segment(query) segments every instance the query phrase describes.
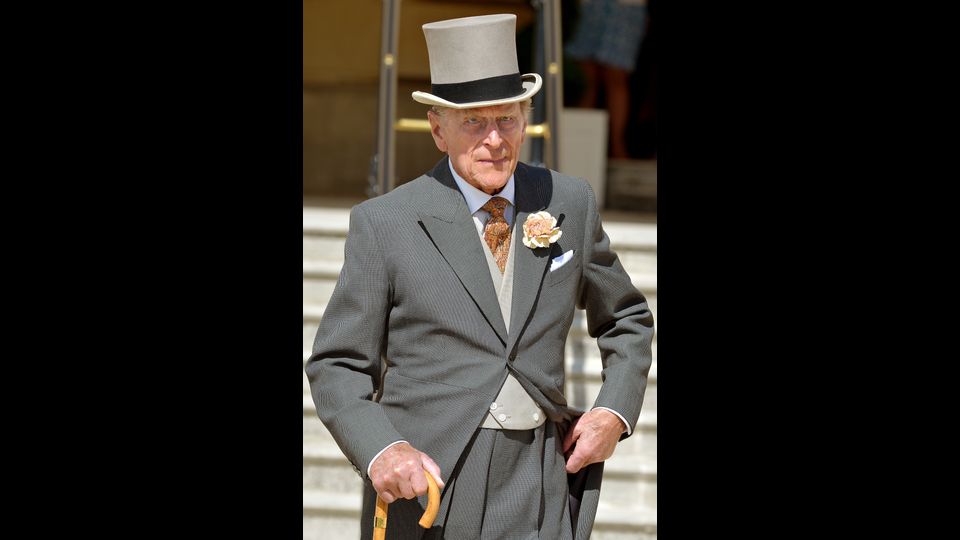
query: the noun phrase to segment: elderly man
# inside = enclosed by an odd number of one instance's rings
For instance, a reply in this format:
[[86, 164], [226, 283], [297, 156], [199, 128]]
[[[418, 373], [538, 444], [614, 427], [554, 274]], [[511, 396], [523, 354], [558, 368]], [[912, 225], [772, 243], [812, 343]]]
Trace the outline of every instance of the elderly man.
[[[401, 539], [588, 538], [594, 519], [603, 461], [611, 456], [618, 441], [630, 435], [639, 415], [651, 358], [653, 321], [644, 296], [633, 287], [604, 234], [591, 188], [584, 181], [518, 162], [531, 99], [543, 83], [537, 74], [518, 74], [514, 15], [491, 15], [424, 24], [430, 60], [432, 91], [413, 93], [414, 100], [433, 107], [427, 112], [434, 141], [445, 156], [431, 172], [352, 209], [343, 270], [322, 319], [306, 370], [320, 418], [365, 481], [362, 538], [370, 538], [376, 494], [390, 504], [387, 537]], [[604, 363], [604, 382], [592, 410], [584, 413], [568, 406], [564, 396], [564, 347], [577, 305], [586, 310], [589, 334], [597, 339]], [[443, 490], [439, 515], [430, 531], [417, 527], [427, 489], [424, 470], [434, 476]]]

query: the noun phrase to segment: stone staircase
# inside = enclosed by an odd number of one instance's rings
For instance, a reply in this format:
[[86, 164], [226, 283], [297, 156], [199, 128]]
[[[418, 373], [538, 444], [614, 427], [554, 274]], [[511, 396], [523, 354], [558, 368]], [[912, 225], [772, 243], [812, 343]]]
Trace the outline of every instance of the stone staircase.
[[[655, 540], [657, 535], [657, 369], [655, 340], [653, 346], [654, 357], [641, 415], [633, 436], [618, 445], [614, 455], [605, 465], [603, 485], [592, 540]], [[316, 415], [305, 373], [303, 379], [303, 540], [358, 540], [362, 483]], [[309, 355], [321, 316], [338, 278], [349, 219], [349, 208], [303, 207], [303, 363]], [[656, 225], [604, 220], [604, 227], [633, 282], [647, 297], [657, 324]], [[587, 336], [585, 314], [577, 310], [566, 347], [567, 381], [566, 396], [572, 405], [587, 409], [592, 404], [600, 388], [601, 359], [595, 340]]]

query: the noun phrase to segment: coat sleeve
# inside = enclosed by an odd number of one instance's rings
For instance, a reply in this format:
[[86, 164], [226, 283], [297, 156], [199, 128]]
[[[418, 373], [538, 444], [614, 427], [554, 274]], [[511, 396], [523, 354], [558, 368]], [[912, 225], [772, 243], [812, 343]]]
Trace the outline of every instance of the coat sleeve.
[[387, 325], [391, 304], [391, 290], [383, 252], [379, 246], [376, 231], [362, 204], [351, 210], [349, 229], [344, 252], [344, 262], [339, 278], [320, 323], [311, 355], [305, 367], [318, 416], [361, 476], [365, 477], [370, 461], [390, 443], [403, 439], [373, 397], [380, 384], [382, 354], [386, 346]]
[[654, 331], [653, 317], [645, 298], [634, 286], [615, 253], [610, 249], [610, 241], [603, 229], [592, 189], [584, 182], [587, 202], [583, 254], [583, 268], [577, 301], [578, 307], [586, 310], [588, 334], [596, 339], [601, 355], [603, 368], [601, 376], [603, 383], [593, 407], [607, 407], [620, 413], [628, 421], [631, 434], [638, 420], [652, 360], [652, 342]]

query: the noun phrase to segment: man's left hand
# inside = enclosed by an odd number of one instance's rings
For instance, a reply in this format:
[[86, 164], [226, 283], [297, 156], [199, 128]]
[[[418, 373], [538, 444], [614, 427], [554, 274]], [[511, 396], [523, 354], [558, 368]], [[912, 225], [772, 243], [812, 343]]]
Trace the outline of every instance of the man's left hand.
[[624, 433], [625, 425], [617, 416], [608, 410], [600, 409], [595, 409], [585, 413], [574, 421], [564, 438], [563, 445], [563, 451], [566, 456], [573, 446], [573, 451], [566, 460], [566, 469], [568, 473], [576, 473], [582, 468], [590, 464], [604, 461], [611, 456], [620, 437]]

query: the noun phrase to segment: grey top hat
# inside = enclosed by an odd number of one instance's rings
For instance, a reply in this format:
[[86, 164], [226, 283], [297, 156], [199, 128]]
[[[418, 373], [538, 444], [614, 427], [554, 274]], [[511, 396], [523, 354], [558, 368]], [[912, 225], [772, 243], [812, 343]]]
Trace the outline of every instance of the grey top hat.
[[412, 98], [419, 103], [460, 109], [491, 106], [526, 100], [538, 92], [542, 84], [542, 78], [536, 73], [519, 74], [516, 50], [516, 14], [498, 14], [454, 19], [428, 23], [422, 26], [428, 49], [432, 88], [431, 93], [416, 91], [412, 93]]

